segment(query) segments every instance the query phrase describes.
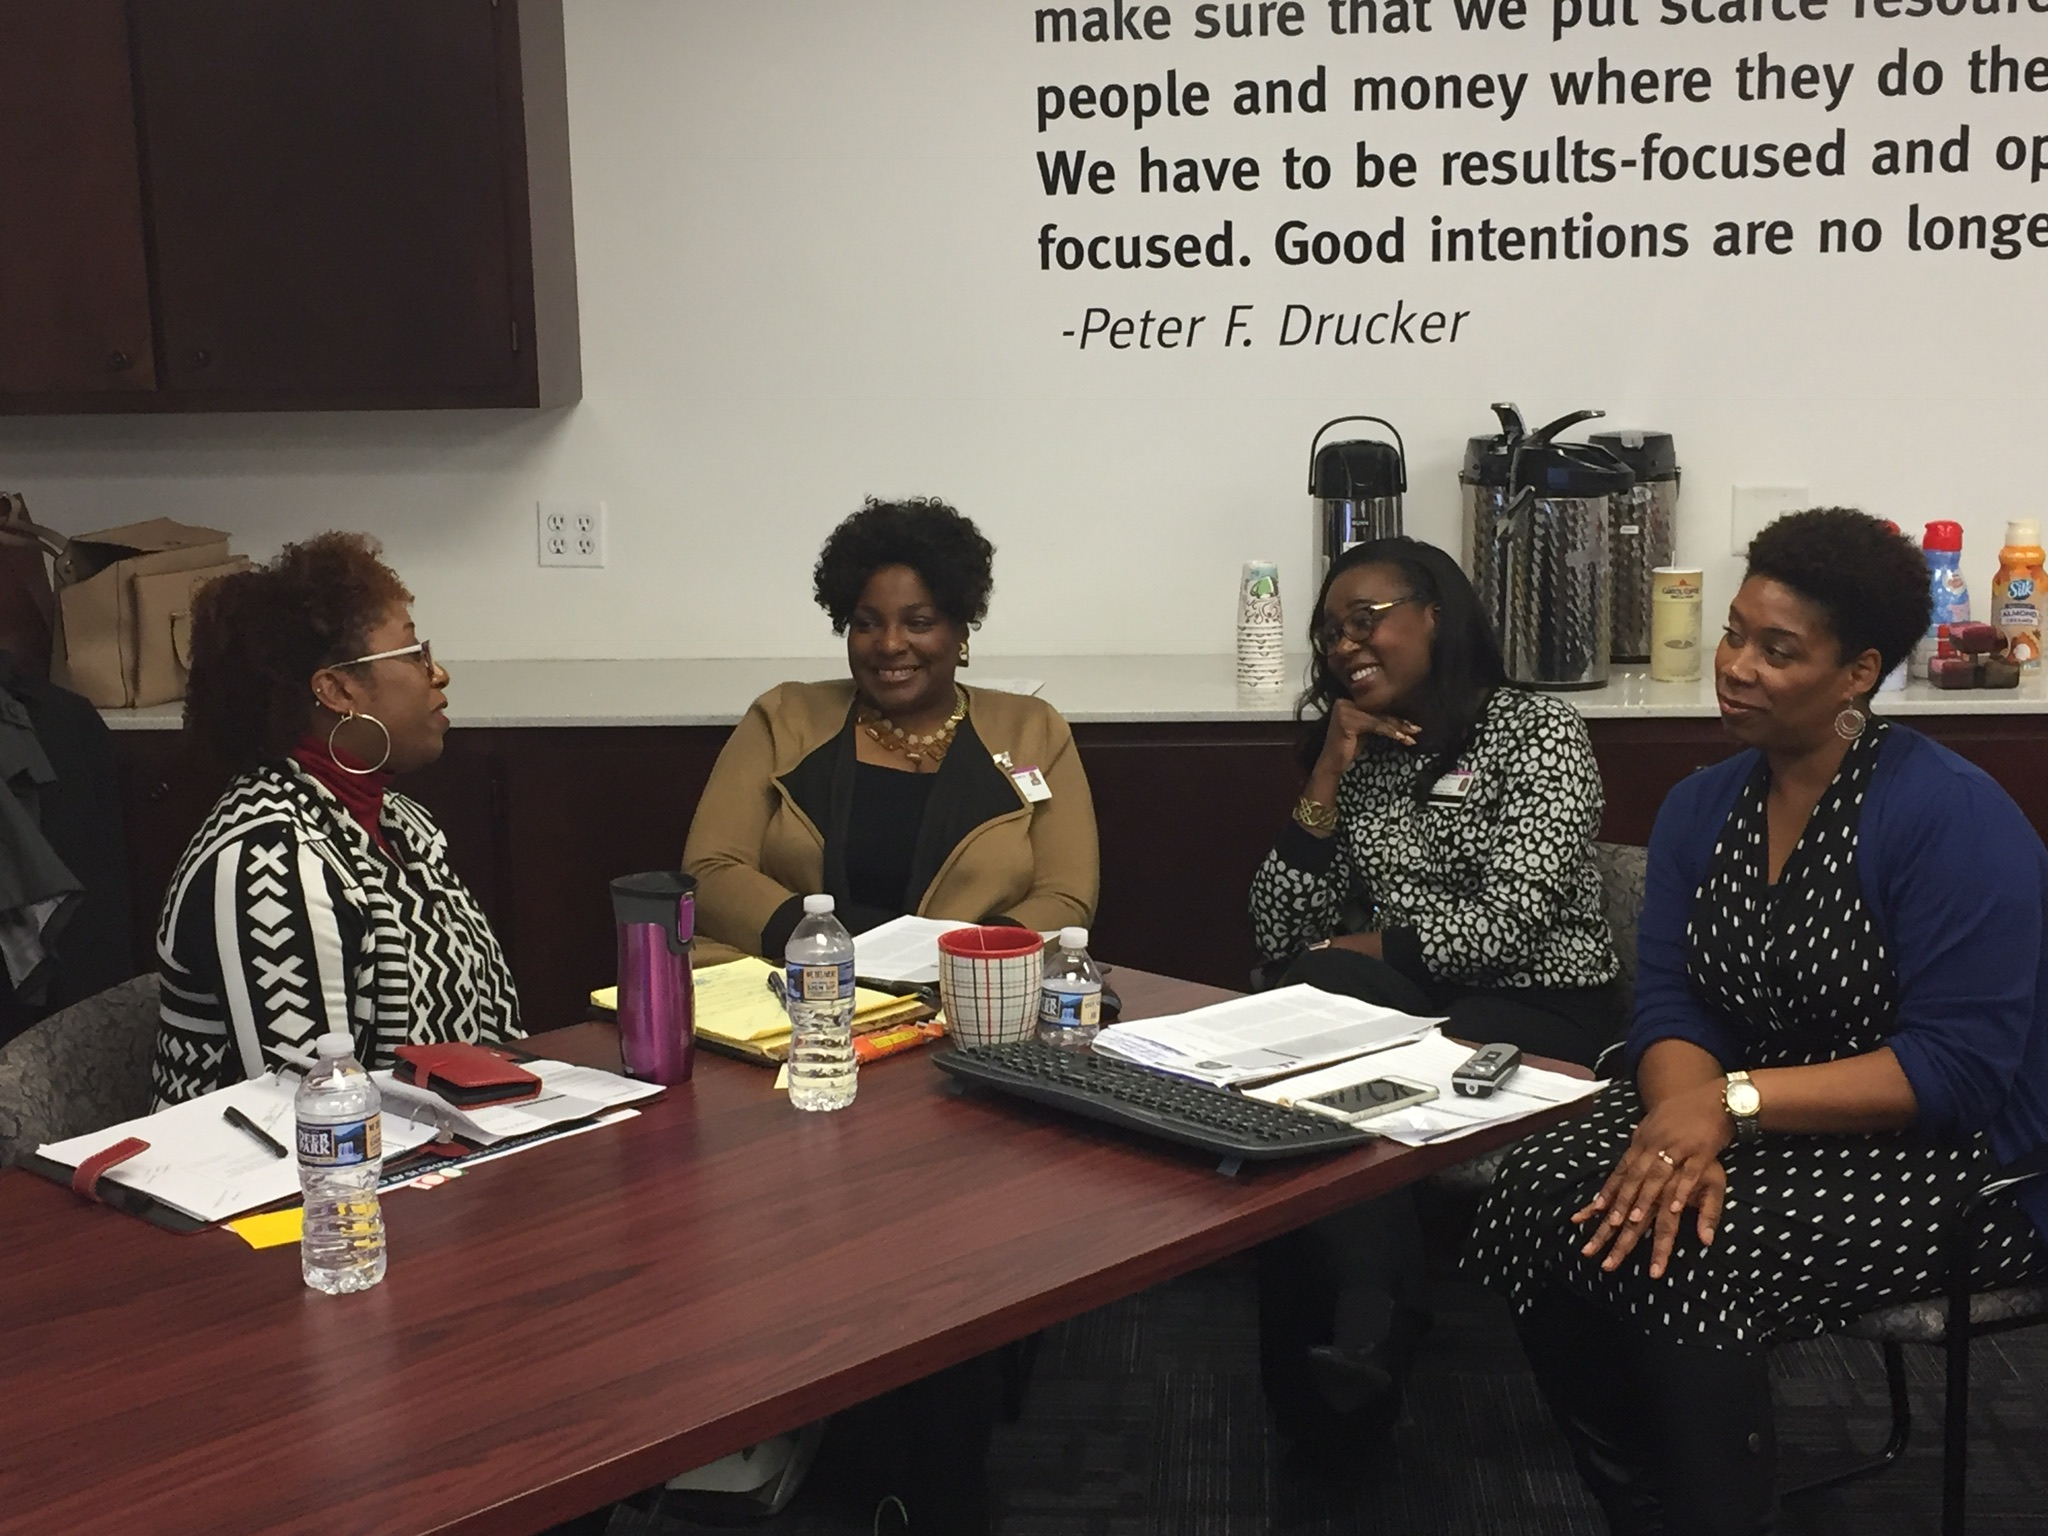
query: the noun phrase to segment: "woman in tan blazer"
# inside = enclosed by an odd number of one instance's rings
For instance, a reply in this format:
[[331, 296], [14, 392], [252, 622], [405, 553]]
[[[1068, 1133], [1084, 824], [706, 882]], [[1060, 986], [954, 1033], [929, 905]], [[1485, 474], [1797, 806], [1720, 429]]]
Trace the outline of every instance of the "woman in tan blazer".
[[815, 567], [815, 596], [847, 643], [849, 680], [778, 685], [755, 702], [722, 751], [697, 810], [684, 854], [684, 868], [698, 879], [698, 933], [754, 954], [780, 956], [808, 893], [829, 892], [846, 927], [857, 933], [905, 913], [1048, 929], [1090, 923], [1099, 889], [1096, 825], [1087, 781], [1069, 727], [1040, 699], [961, 686], [955, 672], [967, 663], [969, 631], [986, 615], [993, 549], [968, 518], [937, 501], [870, 502], [834, 529]]
[[[697, 879], [697, 933], [766, 958], [782, 954], [806, 893], [827, 892], [854, 933], [907, 913], [1046, 929], [1090, 923], [1099, 888], [1096, 826], [1087, 780], [1066, 722], [1038, 699], [959, 685], [955, 672], [968, 661], [968, 633], [987, 612], [993, 550], [971, 521], [938, 501], [869, 502], [829, 536], [815, 570], [815, 595], [847, 642], [848, 680], [782, 684], [756, 700], [722, 751], [693, 820], [683, 864]], [[827, 1436], [825, 1462], [867, 1510], [900, 1498], [916, 1515], [917, 1529], [986, 1536], [991, 1526], [986, 1460], [1002, 1389], [997, 1355], [973, 1358], [840, 1415]]]

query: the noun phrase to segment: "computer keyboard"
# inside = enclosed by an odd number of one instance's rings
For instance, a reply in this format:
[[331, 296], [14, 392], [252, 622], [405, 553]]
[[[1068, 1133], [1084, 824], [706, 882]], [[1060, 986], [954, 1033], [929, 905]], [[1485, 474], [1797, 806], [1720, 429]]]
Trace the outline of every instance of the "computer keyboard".
[[934, 1058], [939, 1068], [966, 1082], [1043, 1102], [1071, 1112], [1192, 1146], [1219, 1157], [1246, 1160], [1276, 1159], [1347, 1148], [1371, 1139], [1371, 1133], [1310, 1112], [1283, 1107], [1092, 1053], [1068, 1051], [1031, 1040], [1000, 1045], [946, 1050]]

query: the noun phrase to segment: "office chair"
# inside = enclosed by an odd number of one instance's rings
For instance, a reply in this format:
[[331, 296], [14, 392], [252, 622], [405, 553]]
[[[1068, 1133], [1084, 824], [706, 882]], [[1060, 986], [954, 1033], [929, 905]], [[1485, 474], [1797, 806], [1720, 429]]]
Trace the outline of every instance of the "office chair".
[[158, 982], [153, 972], [124, 982], [40, 1020], [0, 1049], [0, 1167], [11, 1166], [43, 1144], [83, 1134], [147, 1113], [151, 1105], [151, 1066], [158, 1021]]
[[1943, 1414], [1943, 1464], [1941, 1536], [1963, 1536], [1966, 1496], [1971, 1342], [1977, 1338], [2048, 1322], [2048, 1282], [1977, 1291], [1971, 1285], [1971, 1269], [1986, 1209], [2032, 1181], [2048, 1175], [2048, 1151], [2003, 1170], [1983, 1186], [1951, 1218], [1942, 1235], [1947, 1284], [1943, 1296], [1878, 1309], [1852, 1320], [1841, 1332], [1882, 1344], [1891, 1410], [1890, 1436], [1877, 1455], [1843, 1469], [1800, 1481], [1783, 1491], [1789, 1497], [1833, 1486], [1887, 1467], [1904, 1454], [1910, 1434], [1911, 1408], [1904, 1372], [1903, 1344], [1924, 1342], [1944, 1349], [1946, 1386]]
[[[1646, 883], [1647, 851], [1644, 847], [1597, 842], [1593, 846], [1602, 887], [1603, 908], [1621, 967], [1616, 980], [1620, 996], [1619, 1015], [1625, 1020], [1631, 1016], [1637, 967], [1636, 938]], [[1434, 1186], [1471, 1196], [1483, 1193], [1493, 1182], [1512, 1148], [1507, 1146], [1444, 1169], [1428, 1180]]]

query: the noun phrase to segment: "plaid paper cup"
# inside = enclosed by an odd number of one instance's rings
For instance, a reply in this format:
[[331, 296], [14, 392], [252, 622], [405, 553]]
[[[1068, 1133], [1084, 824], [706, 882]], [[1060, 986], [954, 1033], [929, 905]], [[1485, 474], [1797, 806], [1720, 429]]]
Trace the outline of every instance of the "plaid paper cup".
[[1044, 941], [1037, 932], [1021, 928], [990, 926], [958, 929], [939, 937], [939, 983], [948, 1030], [961, 1046], [984, 1046], [1026, 1039], [1033, 1033], [1038, 1016], [1044, 964]]

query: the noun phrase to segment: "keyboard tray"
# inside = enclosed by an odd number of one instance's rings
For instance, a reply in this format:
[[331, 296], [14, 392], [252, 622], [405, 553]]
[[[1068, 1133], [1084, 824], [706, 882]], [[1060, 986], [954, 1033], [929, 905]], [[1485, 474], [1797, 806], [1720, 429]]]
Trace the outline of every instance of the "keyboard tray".
[[965, 1082], [1049, 1104], [1060, 1109], [1190, 1146], [1222, 1158], [1269, 1161], [1354, 1147], [1372, 1139], [1372, 1133], [1311, 1112], [1286, 1108], [1089, 1052], [1074, 1052], [1028, 1040], [1001, 1045], [946, 1050], [933, 1057], [938, 1068]]

